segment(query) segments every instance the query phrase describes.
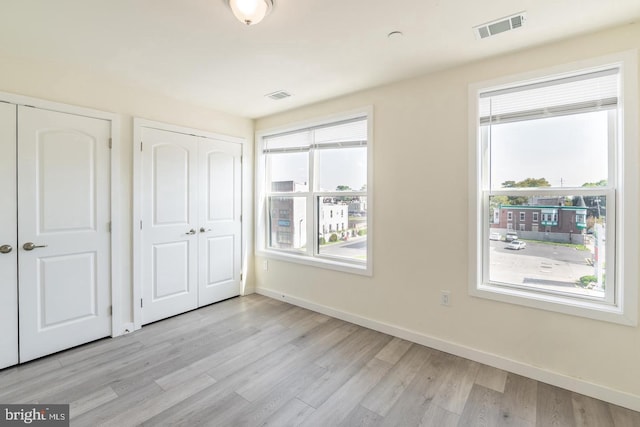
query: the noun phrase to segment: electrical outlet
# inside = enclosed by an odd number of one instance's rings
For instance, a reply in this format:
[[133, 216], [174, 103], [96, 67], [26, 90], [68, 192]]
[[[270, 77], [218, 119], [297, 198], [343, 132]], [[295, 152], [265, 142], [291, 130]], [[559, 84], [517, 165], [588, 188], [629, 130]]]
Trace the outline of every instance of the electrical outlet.
[[268, 270], [268, 260], [264, 260], [263, 263], [263, 271], [267, 272]]
[[441, 291], [440, 300], [440, 304], [444, 306], [450, 306], [451, 300], [451, 292], [447, 290], [443, 290]]

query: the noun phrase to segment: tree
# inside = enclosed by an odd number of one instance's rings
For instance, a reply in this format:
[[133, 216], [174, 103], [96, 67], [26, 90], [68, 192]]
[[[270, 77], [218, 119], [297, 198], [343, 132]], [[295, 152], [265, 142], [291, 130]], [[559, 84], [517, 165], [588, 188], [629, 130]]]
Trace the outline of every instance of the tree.
[[523, 180], [518, 182], [510, 180], [503, 182], [502, 185], [503, 188], [510, 188], [533, 187], [550, 187], [550, 183], [544, 178], [527, 178]]
[[[501, 184], [503, 188], [521, 188], [544, 187], [550, 187], [550, 183], [544, 178], [527, 178], [523, 180], [518, 182], [511, 180], [506, 181]], [[528, 197], [524, 196], [507, 196], [507, 203], [503, 203], [510, 205], [523, 205], [528, 203]]]
[[336, 187], [336, 191], [351, 191], [352, 189], [347, 185], [339, 185]]
[[581, 186], [583, 187], [603, 187], [607, 185], [607, 180], [605, 179], [603, 179], [597, 182], [587, 183], [585, 183]]

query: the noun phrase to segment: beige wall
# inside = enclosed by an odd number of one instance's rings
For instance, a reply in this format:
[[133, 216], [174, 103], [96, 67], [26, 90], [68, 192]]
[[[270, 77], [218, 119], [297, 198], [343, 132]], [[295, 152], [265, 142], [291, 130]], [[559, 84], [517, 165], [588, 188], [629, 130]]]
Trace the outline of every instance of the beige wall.
[[94, 70], [86, 69], [69, 69], [61, 64], [26, 61], [18, 58], [0, 57], [0, 92], [10, 93], [115, 113], [119, 115], [121, 122], [119, 167], [121, 171], [121, 181], [119, 190], [121, 211], [119, 217], [122, 226], [121, 239], [123, 243], [122, 247], [116, 250], [123, 268], [120, 277], [114, 277], [114, 286], [120, 286], [122, 297], [122, 323], [132, 322], [132, 270], [131, 266], [132, 226], [132, 156], [133, 116], [232, 136], [245, 138], [249, 143], [250, 148], [253, 140], [253, 120], [238, 117], [192, 105], [185, 104], [169, 98], [142, 91], [136, 88], [123, 86]]
[[[613, 395], [628, 393], [631, 401], [640, 402], [640, 329], [471, 297], [468, 293], [467, 231], [468, 227], [468, 84], [640, 47], [640, 25], [629, 25], [595, 34], [519, 52], [363, 92], [258, 120], [255, 129], [260, 130], [369, 105], [374, 107], [374, 264], [374, 274], [371, 278], [319, 269], [270, 259], [268, 271], [262, 271], [262, 258], [256, 258], [257, 288], [284, 294], [353, 315], [396, 326], [463, 347], [495, 355], [500, 358], [570, 377], [617, 391]], [[439, 306], [439, 294], [444, 288], [451, 291], [452, 307]]]

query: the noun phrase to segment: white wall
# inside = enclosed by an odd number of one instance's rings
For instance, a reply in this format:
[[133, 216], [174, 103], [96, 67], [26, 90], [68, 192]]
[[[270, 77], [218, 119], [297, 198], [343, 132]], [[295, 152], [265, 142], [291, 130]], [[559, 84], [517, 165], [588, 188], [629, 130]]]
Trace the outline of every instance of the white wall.
[[[374, 219], [373, 277], [358, 276], [270, 259], [268, 272], [262, 270], [262, 258], [256, 258], [257, 290], [270, 295], [285, 295], [296, 302], [354, 319], [363, 319], [365, 324], [388, 325], [446, 349], [523, 373], [640, 410], [640, 329], [470, 297], [467, 290], [469, 262], [467, 254], [468, 194], [468, 123], [467, 96], [469, 83], [487, 80], [640, 47], [640, 24], [617, 28], [480, 62], [363, 92], [258, 120], [255, 128], [261, 130], [369, 105], [374, 106], [374, 188], [375, 194]], [[404, 207], [411, 231], [398, 227], [398, 206]], [[451, 291], [451, 307], [439, 306], [439, 294], [444, 288]]]
[[[119, 190], [121, 211], [119, 219], [122, 227], [121, 239], [124, 247], [116, 249], [123, 267], [121, 277], [114, 277], [114, 286], [121, 286], [122, 300], [122, 323], [132, 322], [132, 283], [131, 260], [132, 222], [132, 156], [133, 116], [238, 137], [245, 138], [251, 147], [253, 139], [253, 121], [181, 102], [142, 91], [136, 88], [123, 86], [100, 74], [99, 71], [87, 69], [69, 69], [62, 64], [39, 62], [31, 62], [18, 58], [0, 57], [0, 91], [10, 93], [116, 113], [121, 118], [120, 151], [121, 155], [118, 161], [121, 172], [121, 181]], [[253, 212], [252, 206], [247, 206], [247, 212]], [[249, 279], [252, 280], [252, 274], [250, 270]], [[245, 215], [250, 221], [251, 215]], [[251, 196], [244, 199], [251, 201]]]

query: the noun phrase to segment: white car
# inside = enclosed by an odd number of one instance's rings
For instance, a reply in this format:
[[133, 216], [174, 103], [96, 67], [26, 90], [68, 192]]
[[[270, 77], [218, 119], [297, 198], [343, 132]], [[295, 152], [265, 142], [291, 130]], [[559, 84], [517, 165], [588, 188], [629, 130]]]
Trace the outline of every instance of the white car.
[[526, 242], [519, 240], [514, 240], [509, 243], [508, 242], [507, 248], [510, 249], [517, 250], [524, 249], [526, 246]]
[[519, 239], [517, 233], [513, 232], [507, 232], [506, 235], [505, 239], [507, 242], [511, 242], [511, 241]]
[[498, 241], [502, 240], [502, 237], [500, 233], [496, 232], [491, 232], [489, 236], [489, 239], [492, 240], [498, 240]]

